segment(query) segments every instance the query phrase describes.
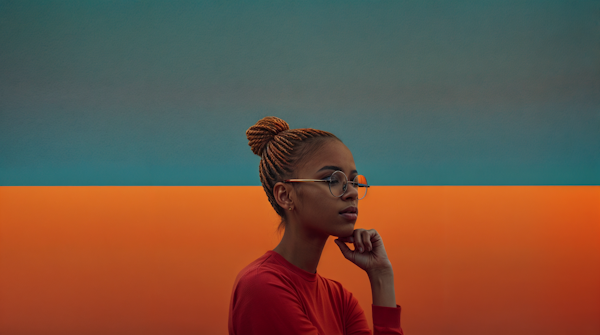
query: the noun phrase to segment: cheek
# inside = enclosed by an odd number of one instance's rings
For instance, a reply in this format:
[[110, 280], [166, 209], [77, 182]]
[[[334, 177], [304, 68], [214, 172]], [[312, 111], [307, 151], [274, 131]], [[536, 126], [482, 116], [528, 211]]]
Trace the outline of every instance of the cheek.
[[314, 200], [311, 204], [313, 213], [321, 218], [326, 218], [330, 219], [337, 214], [335, 204], [333, 200], [328, 198], [321, 197]]
[[[337, 215], [336, 206], [338, 199], [334, 197], [329, 193], [329, 189], [323, 189], [316, 187], [311, 188], [307, 187], [298, 187], [296, 190], [299, 208], [302, 212], [302, 216], [310, 221], [317, 221], [325, 219], [328, 221]], [[318, 186], [316, 185], [305, 185], [308, 186]]]
[[313, 220], [318, 220], [318, 219], [330, 214], [332, 207], [333, 209], [332, 205], [328, 199], [324, 199], [321, 193], [315, 192], [304, 192], [301, 197], [302, 209], [304, 213], [304, 216]]

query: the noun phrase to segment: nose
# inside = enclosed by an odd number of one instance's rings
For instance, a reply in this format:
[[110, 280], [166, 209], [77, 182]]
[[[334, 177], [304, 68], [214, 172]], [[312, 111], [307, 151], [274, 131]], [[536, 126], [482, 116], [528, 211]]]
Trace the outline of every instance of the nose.
[[342, 199], [345, 200], [357, 200], [358, 196], [358, 191], [351, 183], [347, 183], [345, 192], [342, 196]]

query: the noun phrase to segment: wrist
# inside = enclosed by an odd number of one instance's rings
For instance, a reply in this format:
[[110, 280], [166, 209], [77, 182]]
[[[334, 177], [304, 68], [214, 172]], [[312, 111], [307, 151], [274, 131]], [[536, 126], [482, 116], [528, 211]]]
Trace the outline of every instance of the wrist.
[[373, 305], [377, 306], [390, 307], [396, 307], [394, 277], [392, 269], [391, 268], [373, 270], [368, 272], [368, 276], [370, 281], [372, 294], [373, 298]]
[[366, 271], [368, 276], [370, 280], [374, 279], [379, 278], [381, 279], [386, 278], [392, 278], [393, 280], [394, 275], [392, 267], [390, 263], [389, 267], [387, 267], [372, 269]]

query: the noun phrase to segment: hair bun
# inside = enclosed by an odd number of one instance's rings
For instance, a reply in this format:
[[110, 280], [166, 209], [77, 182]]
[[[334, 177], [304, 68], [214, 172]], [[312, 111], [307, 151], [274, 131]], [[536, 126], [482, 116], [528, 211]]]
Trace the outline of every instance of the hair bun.
[[265, 117], [257, 122], [254, 126], [250, 127], [246, 132], [247, 139], [249, 140], [249, 145], [254, 154], [261, 156], [267, 145], [278, 134], [289, 129], [289, 125], [282, 119], [270, 116], [269, 117]]

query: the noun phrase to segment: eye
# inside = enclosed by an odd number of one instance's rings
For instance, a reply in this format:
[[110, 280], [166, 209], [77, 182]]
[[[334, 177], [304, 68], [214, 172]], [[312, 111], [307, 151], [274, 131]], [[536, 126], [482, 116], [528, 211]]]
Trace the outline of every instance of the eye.
[[333, 176], [328, 178], [330, 183], [330, 184], [335, 185], [339, 184], [341, 182], [340, 179], [341, 178], [337, 178], [339, 177], [335, 175]]

